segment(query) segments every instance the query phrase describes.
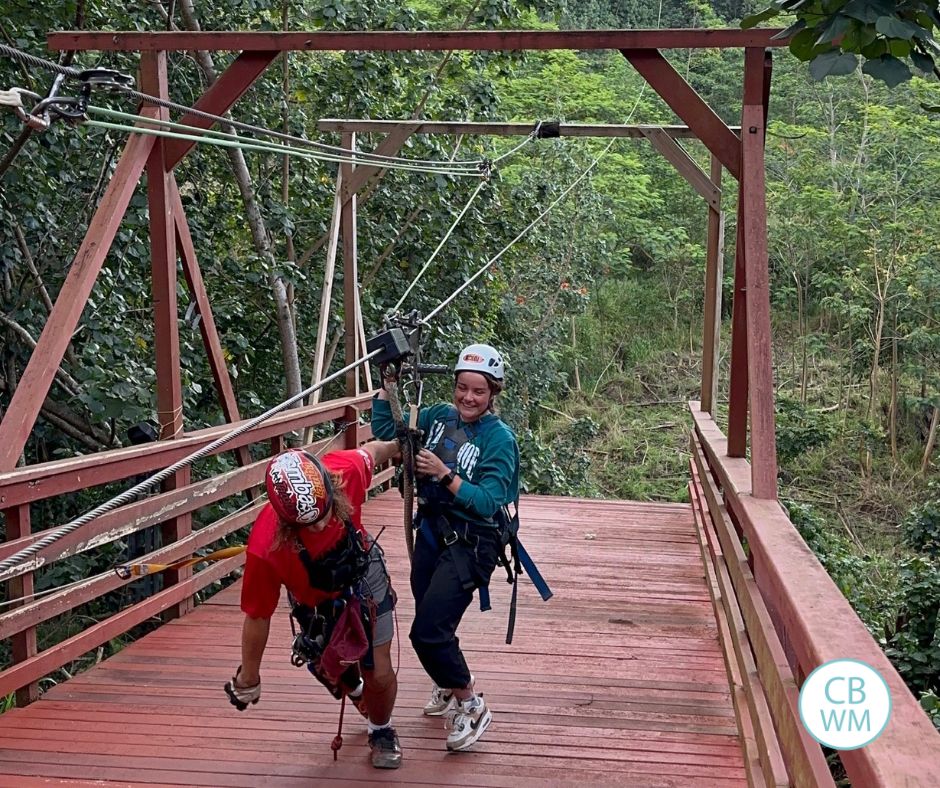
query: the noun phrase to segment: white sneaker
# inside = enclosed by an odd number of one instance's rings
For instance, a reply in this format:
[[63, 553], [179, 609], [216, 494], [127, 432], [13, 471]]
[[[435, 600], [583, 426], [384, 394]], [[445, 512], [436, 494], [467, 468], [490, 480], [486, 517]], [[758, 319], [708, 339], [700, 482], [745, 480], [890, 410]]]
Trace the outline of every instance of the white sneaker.
[[[429, 700], [425, 705], [423, 709], [424, 716], [442, 716], [455, 707], [457, 702], [452, 690], [439, 687], [435, 683], [432, 687], [431, 696]], [[474, 683], [474, 677], [471, 675], [470, 687], [472, 688]]]
[[469, 748], [480, 738], [492, 721], [492, 714], [481, 695], [477, 695], [469, 700], [457, 703], [452, 713], [451, 730], [447, 738], [446, 746], [449, 751], [460, 751]]

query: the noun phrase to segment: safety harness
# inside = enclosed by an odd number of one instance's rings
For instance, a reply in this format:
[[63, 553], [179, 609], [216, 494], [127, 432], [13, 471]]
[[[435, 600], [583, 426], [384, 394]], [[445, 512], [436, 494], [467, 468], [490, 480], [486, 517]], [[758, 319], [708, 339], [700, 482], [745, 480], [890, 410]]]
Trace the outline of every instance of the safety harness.
[[[413, 526], [418, 529], [419, 535], [435, 547], [449, 550], [462, 587], [468, 591], [477, 586], [470, 563], [479, 539], [474, 529], [495, 529], [498, 536], [497, 563], [507, 571], [507, 582], [513, 586], [507, 629], [506, 643], [511, 644], [516, 620], [518, 581], [519, 574], [527, 574], [543, 600], [547, 601], [553, 594], [534, 562], [519, 540], [518, 495], [512, 503], [513, 511], [509, 512], [509, 505], [504, 505], [486, 522], [474, 522], [454, 514], [455, 498], [451, 492], [435, 481], [423, 478], [418, 485], [418, 509]], [[459, 414], [452, 405], [445, 417], [439, 420], [438, 434], [428, 436], [436, 454], [450, 470], [456, 472], [459, 460], [467, 445], [500, 422], [494, 418], [459, 426]], [[481, 611], [491, 610], [488, 577], [479, 586], [479, 601]]]
[[346, 696], [357, 688], [361, 681], [360, 665], [368, 669], [374, 668], [373, 643], [375, 623], [380, 616], [394, 608], [395, 596], [390, 584], [383, 601], [377, 606], [363, 588], [371, 561], [381, 559], [372, 553], [380, 549], [375, 541], [367, 548], [363, 543], [363, 536], [347, 519], [339, 544], [314, 559], [298, 537], [295, 542], [298, 557], [305, 568], [311, 588], [333, 596], [314, 606], [304, 605], [289, 594], [291, 606], [290, 619], [293, 636], [291, 662], [296, 667], [307, 666], [308, 670], [336, 698], [342, 701], [338, 731], [332, 745], [335, 760], [342, 745], [342, 727]]

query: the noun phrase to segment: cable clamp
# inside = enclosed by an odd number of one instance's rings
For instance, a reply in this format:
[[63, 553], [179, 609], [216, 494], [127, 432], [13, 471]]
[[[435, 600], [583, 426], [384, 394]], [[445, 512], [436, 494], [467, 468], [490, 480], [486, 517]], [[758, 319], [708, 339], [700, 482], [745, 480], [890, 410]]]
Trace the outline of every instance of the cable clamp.
[[78, 79], [85, 85], [90, 87], [121, 90], [133, 88], [134, 84], [134, 78], [127, 74], [122, 73], [112, 69], [102, 68], [94, 68], [81, 71], [78, 75]]

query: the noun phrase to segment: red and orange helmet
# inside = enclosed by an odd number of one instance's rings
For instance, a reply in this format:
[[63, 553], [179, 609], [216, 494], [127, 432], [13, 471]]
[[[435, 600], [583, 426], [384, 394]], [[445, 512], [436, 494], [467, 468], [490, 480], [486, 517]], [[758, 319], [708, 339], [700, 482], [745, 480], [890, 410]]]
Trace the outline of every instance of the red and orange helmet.
[[288, 524], [309, 525], [318, 522], [330, 513], [333, 501], [333, 490], [330, 476], [319, 460], [309, 452], [298, 449], [291, 449], [274, 457], [268, 465], [266, 475], [266, 486], [268, 497], [278, 516]]

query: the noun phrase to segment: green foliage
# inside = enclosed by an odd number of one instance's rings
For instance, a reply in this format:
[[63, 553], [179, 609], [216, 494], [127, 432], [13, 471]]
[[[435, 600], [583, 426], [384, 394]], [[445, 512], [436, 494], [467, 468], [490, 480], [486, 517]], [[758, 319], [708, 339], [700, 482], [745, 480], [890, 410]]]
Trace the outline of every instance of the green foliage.
[[914, 507], [902, 523], [901, 528], [904, 541], [909, 547], [935, 560], [940, 561], [940, 483], [934, 480], [929, 484], [930, 496], [923, 504]]
[[899, 574], [902, 585], [902, 604], [893, 633], [888, 640], [886, 651], [909, 686], [915, 691], [940, 691], [940, 640], [938, 636], [938, 617], [940, 613], [940, 564], [923, 556], [914, 556], [901, 562]]
[[932, 721], [935, 726], [940, 732], [940, 698], [935, 692], [925, 692], [920, 699], [920, 703]]
[[810, 72], [817, 81], [829, 76], [842, 76], [853, 73], [857, 67], [859, 54], [864, 59], [863, 72], [893, 87], [911, 79], [913, 73], [910, 66], [924, 74], [940, 75], [936, 62], [940, 49], [935, 36], [935, 29], [940, 28], [940, 9], [936, 0], [893, 2], [888, 0], [817, 0], [775, 0], [769, 7], [742, 20], [741, 27], [750, 28], [783, 14], [792, 14], [797, 19], [780, 36], [790, 38], [789, 50], [802, 61], [810, 61]]
[[525, 493], [564, 495], [591, 497], [596, 493], [587, 477], [591, 461], [584, 449], [598, 433], [599, 427], [592, 419], [585, 417], [573, 421], [564, 428], [551, 435], [551, 439], [547, 441], [529, 429], [519, 434], [520, 453], [522, 458], [521, 484]]
[[832, 438], [835, 428], [832, 418], [828, 415], [809, 410], [798, 401], [782, 396], [776, 401], [776, 435], [778, 456], [781, 462], [785, 462], [811, 449], [827, 445]]

